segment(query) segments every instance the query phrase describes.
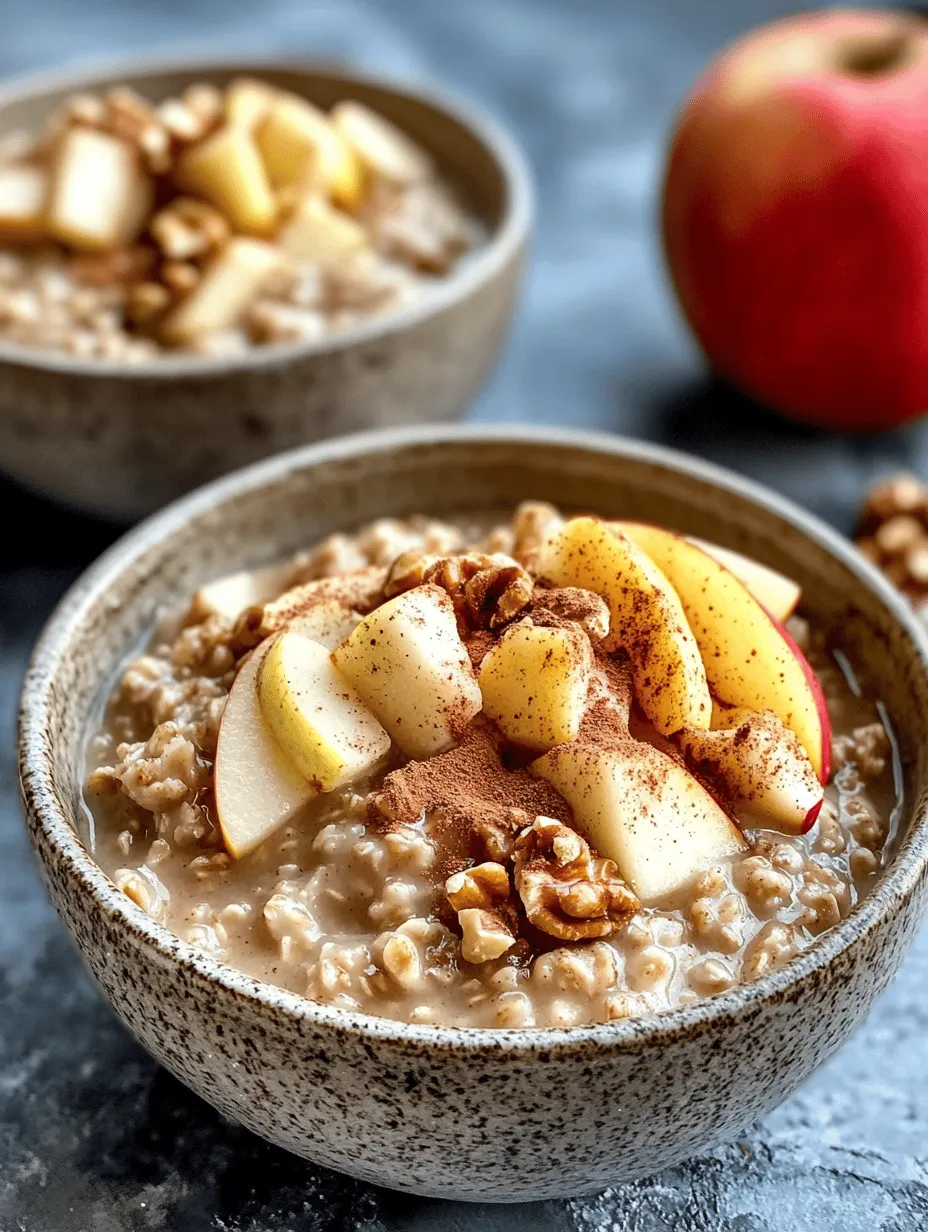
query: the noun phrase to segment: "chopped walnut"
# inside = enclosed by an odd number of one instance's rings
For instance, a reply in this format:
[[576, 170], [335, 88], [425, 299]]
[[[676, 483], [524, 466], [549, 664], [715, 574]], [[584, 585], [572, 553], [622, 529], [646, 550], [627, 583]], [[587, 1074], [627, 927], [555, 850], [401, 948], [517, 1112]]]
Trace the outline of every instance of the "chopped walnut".
[[449, 877], [445, 883], [445, 891], [452, 910], [459, 911], [471, 908], [489, 908], [507, 900], [511, 891], [509, 875], [503, 864], [488, 861], [456, 873]]
[[445, 891], [451, 908], [455, 911], [462, 934], [461, 952], [467, 962], [482, 963], [499, 957], [512, 947], [517, 938], [516, 914], [508, 902], [511, 890], [508, 872], [504, 866], [495, 862], [485, 862], [452, 875], [445, 883]]
[[529, 569], [534, 566], [539, 549], [546, 538], [563, 520], [558, 510], [550, 503], [538, 501], [524, 501], [518, 506], [512, 520], [513, 541], [512, 556]]
[[928, 601], [928, 488], [912, 475], [902, 473], [881, 481], [872, 487], [868, 494], [858, 522], [856, 546], [882, 569], [893, 583], [920, 608]]
[[593, 856], [586, 841], [570, 828], [550, 818], [538, 817], [517, 839], [513, 855], [516, 887], [530, 922], [542, 931], [561, 940], [573, 941], [610, 935], [638, 910], [640, 903], [621, 878], [613, 861]]
[[187, 197], [177, 197], [153, 216], [149, 226], [151, 234], [165, 258], [174, 261], [186, 261], [204, 256], [224, 245], [231, 235], [230, 227], [223, 215], [206, 203]]
[[398, 557], [390, 568], [384, 588], [385, 595], [389, 598], [420, 585], [432, 583], [439, 586], [450, 595], [462, 631], [484, 628], [495, 629], [501, 627], [516, 617], [528, 604], [532, 596], [533, 582], [528, 573], [513, 558], [500, 554], [490, 555], [475, 552], [457, 555], [437, 556], [407, 552]]

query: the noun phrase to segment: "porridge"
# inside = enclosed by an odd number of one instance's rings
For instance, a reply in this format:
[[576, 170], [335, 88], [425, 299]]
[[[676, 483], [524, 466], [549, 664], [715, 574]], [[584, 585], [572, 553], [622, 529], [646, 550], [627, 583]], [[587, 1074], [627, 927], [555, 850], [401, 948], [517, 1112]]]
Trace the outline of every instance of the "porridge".
[[126, 86], [68, 98], [37, 134], [13, 132], [0, 138], [0, 339], [90, 358], [144, 363], [169, 350], [211, 355], [237, 354], [257, 345], [313, 340], [408, 303], [444, 277], [478, 240], [476, 225], [465, 213], [425, 152], [378, 113], [349, 99], [324, 112], [305, 99], [255, 79], [239, 78], [223, 89], [195, 83], [178, 96], [154, 105]]
[[419, 518], [377, 521], [354, 535], [336, 534], [286, 564], [218, 580], [197, 591], [185, 613], [164, 619], [146, 651], [125, 664], [88, 751], [87, 816], [94, 856], [132, 902], [192, 944], [253, 975], [322, 1003], [409, 1022], [498, 1027], [573, 1026], [648, 1014], [708, 997], [783, 965], [848, 914], [879, 873], [893, 838], [899, 793], [892, 742], [882, 711], [818, 630], [793, 612], [800, 595], [793, 582], [741, 556], [641, 524], [563, 517], [551, 506], [528, 502], [497, 527]]

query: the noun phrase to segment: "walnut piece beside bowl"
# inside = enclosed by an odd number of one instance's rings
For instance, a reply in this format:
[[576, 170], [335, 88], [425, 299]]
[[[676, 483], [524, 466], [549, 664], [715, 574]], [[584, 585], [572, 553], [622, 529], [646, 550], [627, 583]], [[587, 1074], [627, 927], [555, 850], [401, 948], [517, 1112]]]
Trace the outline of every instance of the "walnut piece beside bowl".
[[0, 91], [0, 138], [19, 130], [36, 131], [53, 110], [72, 96], [98, 95], [124, 84], [152, 102], [178, 96], [191, 86], [223, 87], [240, 78], [257, 79], [328, 109], [347, 100], [360, 103], [391, 122], [431, 156], [439, 173], [485, 238], [448, 273], [408, 303], [315, 338], [261, 345], [237, 354], [200, 355], [161, 350], [143, 363], [75, 356], [0, 340], [0, 452], [4, 470], [18, 481], [61, 502], [113, 519], [135, 519], [204, 481], [259, 457], [338, 432], [414, 421], [441, 422], [455, 418], [477, 392], [499, 352], [511, 312], [531, 223], [531, 182], [520, 153], [492, 121], [427, 92], [405, 90], [336, 68], [268, 60], [157, 62], [25, 79]]

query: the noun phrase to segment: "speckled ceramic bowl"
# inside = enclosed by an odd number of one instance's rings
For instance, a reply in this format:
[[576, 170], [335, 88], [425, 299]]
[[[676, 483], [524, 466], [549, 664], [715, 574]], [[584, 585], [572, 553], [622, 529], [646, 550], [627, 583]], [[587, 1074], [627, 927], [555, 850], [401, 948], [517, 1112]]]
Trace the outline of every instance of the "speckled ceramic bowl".
[[197, 80], [222, 85], [240, 74], [257, 75], [326, 107], [345, 97], [358, 98], [391, 119], [433, 154], [440, 169], [488, 234], [486, 245], [465, 257], [448, 277], [410, 305], [316, 342], [259, 347], [238, 358], [166, 356], [143, 366], [90, 360], [17, 346], [0, 339], [0, 468], [29, 487], [84, 510], [121, 520], [136, 519], [214, 477], [275, 452], [339, 433], [412, 422], [440, 422], [455, 419], [481, 386], [501, 349], [517, 289], [532, 218], [532, 183], [524, 160], [508, 136], [489, 118], [430, 89], [404, 88], [344, 69], [293, 60], [225, 58], [122, 62], [105, 70], [33, 75], [0, 87], [0, 132], [35, 128], [68, 94], [127, 83], [151, 99], [165, 98]]
[[[797, 508], [734, 475], [647, 445], [592, 434], [506, 429], [433, 429], [358, 436], [290, 453], [221, 480], [149, 520], [109, 551], [67, 595], [40, 639], [24, 686], [20, 744], [22, 785], [29, 827], [52, 898], [94, 976], [126, 1025], [169, 1070], [226, 1114], [287, 1149], [369, 1181], [425, 1194], [480, 1200], [525, 1200], [578, 1194], [657, 1170], [738, 1131], [781, 1101], [851, 1034], [898, 968], [925, 907], [928, 860], [928, 638], [901, 600], [844, 540]], [[213, 575], [272, 559], [331, 532], [379, 516], [506, 506], [528, 497], [662, 522], [750, 553], [799, 579], [808, 609], [835, 632], [848, 655], [877, 679], [900, 741], [905, 786], [904, 834], [892, 864], [863, 904], [799, 958], [766, 978], [691, 1007], [648, 1018], [568, 1030], [462, 1030], [387, 1021], [316, 1004], [247, 977], [181, 941], [136, 908], [99, 870], [74, 832], [81, 807], [82, 749], [88, 725], [122, 658], [143, 639], [155, 613]]]

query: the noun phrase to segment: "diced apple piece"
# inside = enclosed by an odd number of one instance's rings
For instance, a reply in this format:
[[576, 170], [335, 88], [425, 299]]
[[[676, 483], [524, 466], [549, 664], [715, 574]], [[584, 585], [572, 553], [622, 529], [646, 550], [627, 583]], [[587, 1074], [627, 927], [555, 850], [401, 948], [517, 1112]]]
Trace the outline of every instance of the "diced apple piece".
[[390, 737], [364, 705], [354, 689], [332, 663], [329, 648], [289, 628], [275, 638], [262, 663], [258, 676], [258, 694], [260, 709], [268, 728], [300, 774], [322, 792], [346, 785], [368, 773], [390, 750]]
[[278, 244], [287, 255], [295, 260], [307, 260], [315, 262], [324, 269], [335, 269], [353, 256], [371, 246], [366, 229], [348, 215], [335, 209], [319, 194], [309, 194], [300, 201], [290, 219], [278, 236]]
[[576, 827], [600, 854], [615, 861], [621, 874], [645, 906], [671, 904], [696, 876], [714, 863], [747, 849], [745, 837], [712, 796], [680, 763], [651, 746], [630, 739], [608, 747], [571, 743], [556, 747], [530, 765], [531, 772], [551, 783], [572, 806]]
[[200, 587], [194, 594], [191, 604], [191, 619], [202, 620], [212, 615], [219, 615], [232, 624], [244, 610], [255, 605], [267, 602], [280, 592], [287, 574], [289, 565], [275, 565], [265, 568], [241, 571], [221, 577]]
[[648, 718], [664, 736], [684, 727], [709, 727], [712, 707], [703, 662], [679, 599], [670, 583], [645, 553], [619, 531], [592, 517], [577, 517], [566, 522], [550, 535], [541, 547], [536, 565], [537, 574], [559, 586], [576, 586], [599, 594], [610, 608], [610, 641], [618, 640], [630, 655], [637, 699]]
[[450, 748], [482, 707], [482, 696], [467, 653], [458, 633], [453, 604], [447, 593], [437, 586], [425, 584], [398, 595], [365, 617], [347, 640], [333, 650], [332, 660], [401, 749], [411, 757], [426, 758]]
[[324, 597], [300, 615], [293, 618], [286, 626], [287, 631], [292, 631], [321, 644], [330, 651], [347, 638], [361, 621], [362, 617], [338, 598]]
[[484, 712], [508, 740], [534, 750], [543, 751], [577, 737], [585, 711], [592, 656], [588, 637], [580, 629], [540, 627], [525, 619], [509, 627], [498, 642], [482, 660], [479, 676]]
[[658, 527], [636, 523], [622, 523], [622, 528], [653, 561], [676, 589], [701, 652], [712, 693], [725, 703], [753, 710], [772, 710], [800, 740], [821, 782], [827, 782], [830, 768], [831, 730], [827, 707], [815, 674], [786, 629], [765, 610], [738, 578], [714, 558], [682, 537]]
[[228, 329], [237, 324], [246, 309], [258, 295], [270, 276], [281, 267], [281, 255], [275, 246], [253, 239], [235, 238], [212, 260], [192, 292], [167, 318], [162, 326], [162, 334], [167, 341], [180, 342], [190, 341], [207, 334]]
[[277, 91], [267, 83], [251, 77], [241, 77], [233, 80], [226, 88], [224, 95], [224, 112], [227, 122], [253, 132], [266, 116], [277, 96]]
[[361, 165], [348, 142], [343, 139], [326, 114], [307, 100], [288, 94], [280, 94], [257, 131], [257, 139], [269, 178], [275, 187], [299, 185], [321, 189], [347, 209], [356, 209], [364, 193], [364, 173]]
[[396, 126], [374, 111], [360, 103], [350, 100], [337, 103], [330, 114], [332, 122], [360, 159], [375, 174], [393, 183], [404, 185], [427, 178], [431, 174], [432, 164], [427, 154]]
[[135, 241], [152, 210], [153, 188], [149, 177], [142, 168], [137, 151], [121, 138], [93, 129], [74, 127], [65, 133], [56, 147], [48, 212], [48, 228], [56, 238], [74, 247], [91, 250], [121, 247]]
[[177, 178], [186, 190], [205, 197], [220, 210], [235, 231], [251, 235], [267, 235], [272, 231], [277, 220], [277, 206], [260, 153], [250, 133], [240, 125], [227, 123], [210, 136], [185, 151], [177, 163]]
[[336, 604], [344, 609], [368, 612], [383, 599], [383, 588], [388, 572], [385, 566], [369, 566], [346, 574], [315, 579], [291, 588], [264, 606], [260, 622], [253, 630], [254, 635], [264, 638], [286, 626], [297, 617], [309, 614], [320, 605]]
[[687, 535], [688, 540], [711, 556], [733, 573], [770, 614], [777, 620], [783, 622], [795, 611], [801, 596], [801, 589], [798, 583], [788, 577], [757, 561], [733, 550]]
[[218, 818], [227, 850], [235, 858], [241, 858], [256, 848], [280, 826], [292, 818], [314, 793], [314, 787], [297, 772], [273, 738], [261, 714], [257, 689], [258, 673], [268, 647], [262, 644], [243, 663], [233, 684], [221, 719], [214, 770], [214, 792]]
[[0, 165], [0, 240], [13, 243], [24, 243], [42, 239], [46, 236], [45, 213], [49, 189], [49, 175], [44, 169], [29, 165]]
[[802, 745], [773, 712], [755, 712], [733, 707], [720, 713], [725, 729], [706, 731], [683, 731], [675, 736], [687, 764], [694, 772], [707, 780], [732, 807], [763, 824], [790, 834], [802, 834], [809, 830], [818, 816], [824, 797], [824, 790]]

